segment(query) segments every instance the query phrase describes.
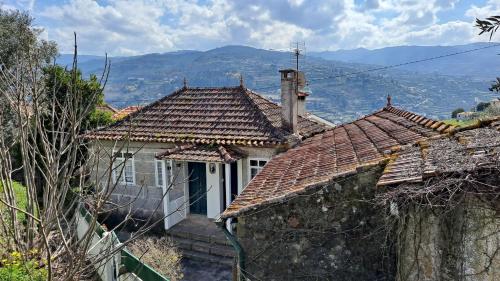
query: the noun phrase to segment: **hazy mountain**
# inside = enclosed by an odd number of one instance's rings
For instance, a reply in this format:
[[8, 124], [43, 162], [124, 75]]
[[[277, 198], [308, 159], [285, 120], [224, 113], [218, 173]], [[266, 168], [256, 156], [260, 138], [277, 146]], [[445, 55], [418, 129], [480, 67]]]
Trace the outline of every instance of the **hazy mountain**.
[[[500, 43], [473, 43], [473, 44], [450, 46], [402, 46], [392, 47], [370, 50], [361, 48], [352, 50], [345, 50], [318, 52], [309, 53], [310, 56], [320, 57], [324, 59], [355, 63], [371, 64], [384, 66], [401, 64], [406, 62], [422, 60], [432, 57], [447, 56], [434, 60], [410, 64], [399, 67], [401, 69], [426, 73], [438, 73], [447, 75], [462, 76], [466, 76], [484, 79], [491, 79], [495, 73], [500, 73]], [[452, 56], [446, 55], [477, 49], [482, 48], [482, 49]]]
[[[459, 77], [447, 75], [421, 73], [399, 69], [390, 69], [382, 71], [370, 71], [375, 65], [342, 62], [309, 56], [300, 67], [306, 74], [312, 93], [308, 99], [307, 109], [334, 122], [344, 122], [369, 113], [384, 106], [387, 94], [392, 94], [394, 103], [407, 109], [436, 118], [447, 118], [450, 112], [457, 107], [471, 108], [477, 100], [489, 101], [496, 95], [488, 91], [489, 79], [475, 77]], [[122, 107], [127, 105], [148, 103], [170, 93], [183, 85], [183, 78], [187, 79], [189, 86], [229, 86], [238, 85], [240, 74], [244, 77], [245, 86], [279, 102], [279, 69], [293, 67], [290, 53], [264, 50], [241, 46], [228, 46], [207, 51], [184, 51], [129, 57], [111, 58], [111, 71], [106, 89], [106, 100], [115, 106]], [[103, 63], [103, 57], [80, 61], [79, 66], [85, 74], [100, 73]], [[458, 58], [465, 68], [479, 68], [477, 60]], [[495, 77], [495, 71], [491, 71], [491, 78]], [[414, 57], [408, 56], [409, 61]]]

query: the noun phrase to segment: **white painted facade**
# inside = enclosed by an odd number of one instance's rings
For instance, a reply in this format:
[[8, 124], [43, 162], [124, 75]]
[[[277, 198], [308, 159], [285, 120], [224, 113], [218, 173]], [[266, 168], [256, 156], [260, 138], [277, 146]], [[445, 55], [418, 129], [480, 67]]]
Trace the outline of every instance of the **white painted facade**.
[[[117, 184], [112, 193], [111, 198], [114, 203], [124, 203], [130, 202], [134, 211], [145, 217], [152, 215], [164, 216], [164, 228], [168, 229], [184, 219], [190, 212], [190, 203], [188, 162], [172, 160], [158, 160], [156, 156], [167, 149], [172, 148], [173, 144], [147, 143], [129, 143], [127, 151], [133, 155], [125, 161], [129, 171], [134, 174], [126, 176], [132, 179], [130, 183], [119, 179], [125, 178], [123, 174], [120, 176], [118, 169], [113, 174], [113, 181]], [[198, 162], [205, 163], [206, 175], [206, 216], [211, 219], [217, 218], [232, 201], [231, 182], [235, 181], [238, 195], [251, 179], [251, 161], [268, 161], [280, 151], [275, 148], [239, 147], [237, 148], [248, 156], [236, 161], [236, 173], [231, 173], [231, 164], [222, 163]], [[120, 146], [112, 142], [101, 142], [101, 155], [99, 165], [99, 170], [101, 175], [106, 172], [106, 168], [109, 164], [111, 152], [117, 153]], [[124, 159], [119, 159], [121, 164]], [[236, 174], [236, 179], [231, 177]], [[215, 169], [209, 169], [215, 165]], [[107, 183], [103, 182], [102, 187]]]
[[459, 112], [461, 113], [457, 113], [456, 119], [462, 121], [471, 120], [477, 117], [477, 114], [474, 112]]

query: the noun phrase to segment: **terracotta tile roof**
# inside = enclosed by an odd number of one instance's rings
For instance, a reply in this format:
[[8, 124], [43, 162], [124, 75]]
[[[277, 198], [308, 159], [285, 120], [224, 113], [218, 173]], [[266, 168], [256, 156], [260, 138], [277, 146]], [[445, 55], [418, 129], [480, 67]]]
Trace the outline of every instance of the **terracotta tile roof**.
[[385, 168], [383, 174], [376, 185], [380, 186], [391, 185], [407, 182], [421, 182], [430, 177], [458, 172], [473, 171], [491, 165], [498, 165], [498, 161], [500, 154], [500, 121], [496, 121], [485, 127], [471, 127], [457, 132], [450, 138], [444, 136], [441, 138], [433, 138], [420, 142], [416, 145], [409, 145], [396, 152]]
[[96, 109], [103, 111], [114, 113], [117, 113], [118, 111], [117, 109], [113, 107], [108, 104], [102, 104], [104, 105], [100, 105], [96, 106]]
[[[105, 128], [90, 133], [85, 136], [91, 139], [118, 140], [130, 134], [130, 139], [134, 141], [189, 143], [202, 144], [231, 144], [260, 146], [286, 143], [289, 139], [295, 137], [287, 131], [282, 129], [280, 106], [243, 87], [233, 87], [229, 88], [183, 88], [151, 104], [120, 121]], [[322, 132], [329, 127], [321, 123], [305, 117], [299, 117], [298, 125], [300, 137], [308, 137], [314, 134]]]
[[185, 144], [174, 147], [176, 148], [169, 149], [157, 155], [156, 158], [161, 159], [169, 159], [183, 161], [195, 161], [214, 162], [231, 163], [236, 161], [241, 158], [245, 157], [245, 154], [233, 148], [223, 146], [204, 145]]
[[377, 184], [379, 186], [395, 184], [403, 182], [418, 182], [422, 181], [422, 167], [423, 161], [421, 151], [419, 147], [412, 146], [398, 152], [393, 155], [394, 158], [387, 164], [382, 175]]
[[304, 191], [308, 188], [326, 183], [336, 177], [357, 172], [357, 168], [380, 163], [389, 157], [392, 147], [404, 145], [435, 136], [452, 128], [441, 123], [388, 105], [388, 107], [350, 123], [339, 126], [333, 129], [309, 138], [296, 147], [271, 159], [261, 172], [253, 179], [222, 215], [222, 217], [233, 217], [260, 206], [274, 202], [278, 202], [288, 197]]
[[142, 106], [129, 106], [119, 110], [113, 114], [112, 118], [116, 120], [120, 120], [137, 111], [141, 110], [144, 107]]

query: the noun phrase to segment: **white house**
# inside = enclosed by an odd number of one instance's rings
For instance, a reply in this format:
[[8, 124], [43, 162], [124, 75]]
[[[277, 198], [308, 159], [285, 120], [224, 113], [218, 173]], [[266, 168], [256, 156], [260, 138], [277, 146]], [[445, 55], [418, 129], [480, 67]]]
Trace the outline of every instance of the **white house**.
[[[123, 169], [115, 169], [112, 180], [118, 184], [112, 192], [112, 200], [120, 205], [130, 202], [136, 217], [165, 216], [165, 229], [169, 228], [190, 214], [201, 214], [213, 219], [223, 212], [254, 176], [259, 173], [273, 156], [290, 148], [302, 140], [329, 129], [328, 123], [304, 111], [306, 95], [300, 89], [303, 85], [303, 75], [293, 70], [281, 70], [281, 107], [243, 86], [216, 88], [190, 88], [186, 86], [109, 126], [89, 133], [85, 136], [92, 141], [94, 150], [115, 155], [115, 167], [125, 162]], [[108, 164], [103, 156], [98, 169], [104, 172]]]
[[477, 114], [478, 113], [472, 112], [459, 112], [461, 113], [457, 113], [456, 119], [459, 120], [464, 121], [468, 120], [472, 120], [472, 119], [476, 118]]

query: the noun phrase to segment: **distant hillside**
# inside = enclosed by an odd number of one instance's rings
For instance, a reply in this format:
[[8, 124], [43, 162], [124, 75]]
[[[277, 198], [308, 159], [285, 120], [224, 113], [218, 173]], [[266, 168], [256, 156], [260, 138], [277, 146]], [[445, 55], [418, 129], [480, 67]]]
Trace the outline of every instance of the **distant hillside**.
[[473, 44], [450, 46], [401, 46], [370, 50], [361, 48], [352, 50], [345, 50], [318, 52], [309, 53], [309, 55], [326, 59], [354, 63], [360, 63], [386, 66], [399, 64], [411, 61], [415, 61], [423, 59], [451, 54], [489, 46], [493, 47], [453, 56], [446, 57], [435, 60], [402, 66], [398, 69], [428, 73], [437, 73], [445, 75], [466, 76], [482, 79], [492, 80], [496, 74], [500, 74], [500, 43], [473, 43]]
[[[348, 75], [350, 73], [368, 70], [377, 66], [371, 65], [335, 61], [309, 56], [301, 69], [305, 71], [312, 93], [307, 103], [308, 110], [334, 122], [346, 122], [384, 106], [387, 94], [392, 94], [394, 103], [410, 110], [436, 118], [447, 118], [450, 112], [457, 107], [471, 108], [477, 100], [489, 101], [496, 95], [488, 91], [489, 79], [479, 78], [468, 78], [415, 72], [397, 69]], [[185, 51], [129, 57], [111, 58], [111, 71], [106, 91], [106, 100], [115, 106], [122, 107], [127, 105], [148, 103], [170, 93], [181, 86], [185, 77], [188, 81], [189, 86], [229, 86], [239, 84], [239, 76], [243, 74], [245, 86], [279, 102], [279, 69], [292, 66], [290, 54], [282, 52], [264, 50], [241, 46], [227, 46], [203, 52], [197, 51]], [[85, 74], [100, 72], [103, 64], [103, 57], [89, 60], [81, 60], [79, 66]]]

